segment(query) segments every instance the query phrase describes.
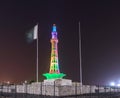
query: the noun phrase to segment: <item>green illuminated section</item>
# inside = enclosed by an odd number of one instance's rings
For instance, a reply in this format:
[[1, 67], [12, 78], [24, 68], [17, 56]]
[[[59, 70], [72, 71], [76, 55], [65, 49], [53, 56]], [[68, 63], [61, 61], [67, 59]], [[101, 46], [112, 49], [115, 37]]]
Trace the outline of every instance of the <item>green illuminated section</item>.
[[66, 74], [60, 73], [59, 74], [55, 73], [47, 73], [42, 75], [44, 76], [48, 79], [55, 79], [64, 78], [62, 77], [66, 76]]

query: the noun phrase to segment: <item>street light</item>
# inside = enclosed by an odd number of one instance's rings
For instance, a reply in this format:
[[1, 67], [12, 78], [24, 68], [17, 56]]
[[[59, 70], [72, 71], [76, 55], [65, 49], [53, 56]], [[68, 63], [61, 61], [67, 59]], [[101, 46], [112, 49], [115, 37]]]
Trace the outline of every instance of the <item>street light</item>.
[[115, 86], [115, 82], [111, 82], [110, 85], [111, 86]]
[[10, 83], [10, 81], [7, 81], [8, 86]]

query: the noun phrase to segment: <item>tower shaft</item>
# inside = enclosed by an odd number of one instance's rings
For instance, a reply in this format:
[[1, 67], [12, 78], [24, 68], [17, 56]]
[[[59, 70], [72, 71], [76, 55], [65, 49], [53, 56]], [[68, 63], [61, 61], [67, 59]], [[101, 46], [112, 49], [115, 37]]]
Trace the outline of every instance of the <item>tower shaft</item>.
[[59, 66], [58, 63], [59, 65], [58, 60], [58, 49], [57, 45], [58, 43], [58, 39], [56, 38], [52, 38], [51, 41], [51, 57], [50, 68], [49, 73], [60, 73], [59, 68]]

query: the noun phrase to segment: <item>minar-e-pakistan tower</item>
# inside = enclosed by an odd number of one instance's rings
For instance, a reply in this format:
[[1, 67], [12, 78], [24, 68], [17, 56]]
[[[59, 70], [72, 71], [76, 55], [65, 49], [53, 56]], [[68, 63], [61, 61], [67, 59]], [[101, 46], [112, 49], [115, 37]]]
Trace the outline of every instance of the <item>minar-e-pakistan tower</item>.
[[52, 37], [50, 41], [51, 41], [51, 57], [50, 66], [49, 73], [46, 73], [42, 75], [46, 77], [46, 79], [59, 79], [60, 77], [60, 79], [64, 77], [65, 76], [67, 76], [65, 74], [61, 73], [60, 72], [59, 65], [58, 52], [58, 40], [57, 35], [56, 26], [57, 25], [53, 24], [52, 31], [51, 33]]

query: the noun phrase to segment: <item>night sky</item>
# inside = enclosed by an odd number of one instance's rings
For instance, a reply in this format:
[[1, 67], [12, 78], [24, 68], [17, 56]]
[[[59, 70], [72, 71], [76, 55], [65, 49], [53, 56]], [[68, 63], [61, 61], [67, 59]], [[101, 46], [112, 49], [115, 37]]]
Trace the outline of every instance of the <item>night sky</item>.
[[79, 81], [79, 55], [78, 22], [80, 21], [81, 25], [82, 47], [82, 60], [83, 80], [83, 84], [99, 84], [103, 85], [107, 84], [111, 81], [120, 81], [120, 3], [113, 0], [115, 2], [104, 0], [104, 2], [96, 0], [97, 1], [85, 0], [26, 0], [17, 0], [13, 1], [9, 0], [0, 3], [0, 82], [4, 82], [9, 81], [15, 83], [20, 83], [26, 80], [28, 81], [35, 80], [36, 70], [35, 72], [36, 66], [36, 41], [32, 42], [31, 44], [27, 43], [25, 34], [39, 22], [39, 80], [41, 81], [45, 78], [41, 75], [49, 71], [50, 57], [51, 48], [50, 46], [50, 42], [52, 26], [55, 23], [57, 27], [59, 42], [59, 58], [60, 68], [61, 72], [67, 74], [66, 78], [75, 81]]

